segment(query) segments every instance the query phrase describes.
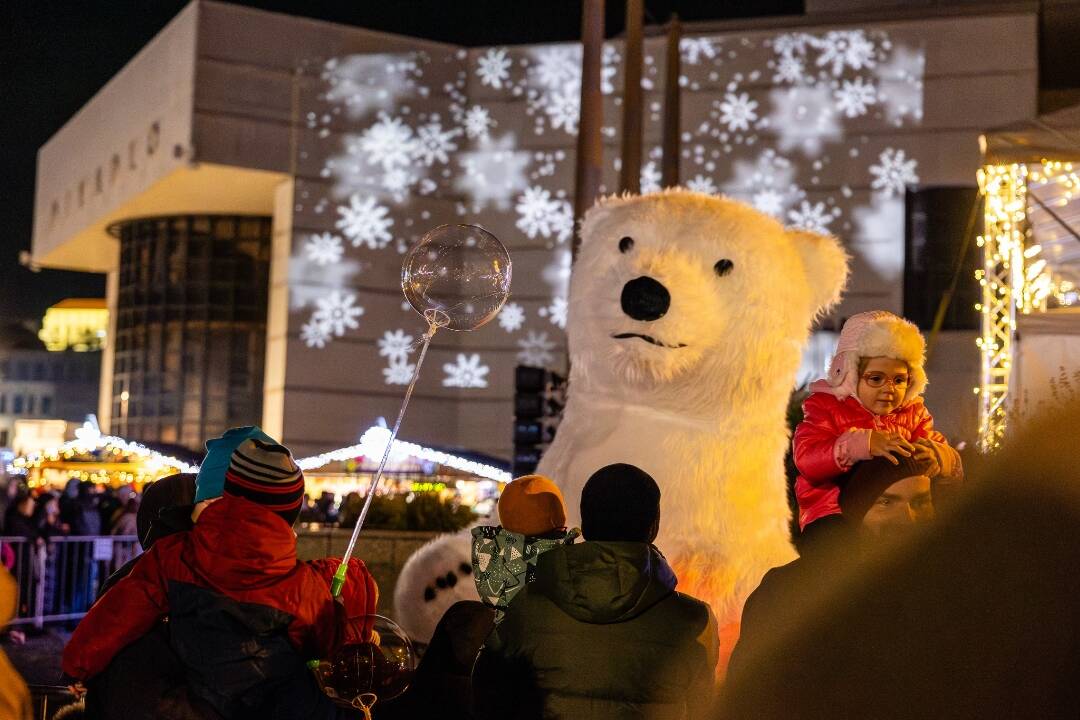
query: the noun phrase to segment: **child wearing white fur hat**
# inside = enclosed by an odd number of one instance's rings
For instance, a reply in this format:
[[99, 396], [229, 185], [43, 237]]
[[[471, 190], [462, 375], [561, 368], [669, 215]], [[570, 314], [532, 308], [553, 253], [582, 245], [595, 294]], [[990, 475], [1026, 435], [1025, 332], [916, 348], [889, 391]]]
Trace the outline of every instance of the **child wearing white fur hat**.
[[804, 419], [797, 427], [793, 441], [793, 456], [799, 472], [795, 487], [801, 529], [822, 518], [840, 514], [838, 480], [858, 461], [884, 456], [895, 464], [898, 456], [911, 457], [929, 463], [931, 477], [956, 477], [962, 474], [959, 455], [933, 426], [933, 420], [921, 397], [927, 383], [925, 371], [925, 341], [915, 325], [887, 311], [870, 311], [851, 316], [844, 325], [827, 378], [814, 382], [804, 406]]

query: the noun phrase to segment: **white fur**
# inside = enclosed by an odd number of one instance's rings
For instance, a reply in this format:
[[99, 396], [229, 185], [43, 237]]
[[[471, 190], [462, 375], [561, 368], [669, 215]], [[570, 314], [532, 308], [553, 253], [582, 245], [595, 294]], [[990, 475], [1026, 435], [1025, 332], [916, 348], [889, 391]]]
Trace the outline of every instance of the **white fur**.
[[[479, 600], [473, 573], [466, 575], [459, 571], [462, 564], [471, 566], [471, 552], [472, 538], [470, 529], [456, 533], [441, 535], [415, 551], [406, 562], [395, 584], [394, 595], [395, 619], [411, 640], [425, 644], [429, 642], [439, 621], [450, 606], [461, 600]], [[457, 581], [453, 588], [438, 589], [434, 600], [425, 602], [424, 593], [427, 587], [435, 587], [436, 578], [445, 577], [449, 571], [457, 574]]]
[[[660, 193], [604, 199], [586, 215], [582, 231], [583, 243], [572, 274], [568, 328], [572, 367], [567, 407], [555, 440], [537, 471], [561, 484], [573, 523], [577, 524], [581, 488], [592, 473], [608, 463], [627, 462], [649, 471], [662, 488], [661, 530], [657, 543], [680, 575], [680, 589], [709, 601], [722, 625], [738, 622], [743, 602], [768, 569], [792, 560], [783, 460], [788, 440], [784, 412], [814, 316], [836, 302], [847, 276], [847, 258], [835, 238], [783, 228], [777, 221], [733, 200], [675, 189]], [[671, 307], [665, 316], [653, 322], [635, 321], [621, 311], [620, 297], [625, 282], [643, 275], [655, 278], [671, 292]], [[644, 333], [676, 349], [611, 336], [628, 332]], [[734, 262], [733, 271], [719, 278], [713, 268], [722, 257]], [[634, 239], [633, 249], [623, 255], [617, 246], [624, 235]]]

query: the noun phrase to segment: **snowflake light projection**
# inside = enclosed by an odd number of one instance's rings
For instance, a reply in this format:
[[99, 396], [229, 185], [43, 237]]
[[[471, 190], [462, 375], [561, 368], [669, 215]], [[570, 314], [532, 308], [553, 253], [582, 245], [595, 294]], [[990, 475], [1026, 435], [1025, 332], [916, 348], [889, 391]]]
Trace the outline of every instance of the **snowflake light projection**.
[[340, 238], [330, 233], [322, 233], [312, 236], [305, 245], [305, 251], [308, 259], [317, 265], [330, 265], [339, 261], [345, 252]]
[[528, 187], [523, 195], [519, 197], [516, 206], [518, 217], [516, 225], [528, 238], [555, 238], [561, 243], [569, 239], [573, 229], [572, 207], [567, 200], [553, 197], [550, 191], [538, 186]]
[[377, 203], [373, 196], [362, 200], [357, 193], [350, 197], [348, 206], [338, 207], [337, 211], [341, 216], [335, 225], [349, 239], [354, 247], [366, 246], [376, 250], [384, 247], [393, 239], [389, 229], [394, 223], [393, 218], [388, 216], [389, 209]]
[[508, 302], [501, 310], [498, 316], [498, 321], [503, 330], [509, 333], [513, 332], [521, 328], [525, 321], [525, 312], [523, 307], [515, 302]]
[[530, 330], [525, 338], [520, 339], [516, 342], [520, 349], [516, 356], [519, 364], [537, 367], [550, 367], [555, 361], [554, 351], [557, 343], [549, 339], [546, 332], [538, 332]]
[[490, 86], [496, 89], [501, 89], [505, 82], [509, 80], [509, 70], [513, 61], [508, 57], [506, 48], [493, 48], [488, 50], [478, 59], [477, 75], [482, 84]]
[[445, 375], [442, 383], [444, 387], [469, 388], [485, 388], [489, 385], [486, 377], [489, 372], [489, 367], [481, 363], [480, 355], [475, 353], [469, 356], [459, 353], [454, 363], [444, 363], [443, 368]]
[[[573, 213], [570, 199], [581, 84], [581, 47], [569, 44], [343, 57], [309, 65], [298, 115], [305, 131], [298, 144], [293, 247], [289, 255], [290, 331], [303, 348], [325, 349], [346, 335], [361, 362], [381, 369], [382, 384], [407, 384], [415, 362], [413, 313], [388, 291], [396, 281], [401, 253], [435, 224], [468, 221], [488, 227], [506, 243], [515, 261], [515, 300], [504, 307], [482, 348], [433, 345], [436, 385], [464, 395], [490, 386], [509, 393], [513, 365], [520, 362], [555, 368], [564, 362]], [[790, 226], [846, 235], [860, 261], [881, 277], [893, 277], [903, 232], [902, 194], [926, 164], [893, 129], [922, 121], [925, 60], [920, 38], [903, 28], [833, 30], [694, 36], [681, 38], [683, 112], [681, 182], [697, 192], [737, 196]], [[619, 104], [622, 44], [609, 41], [602, 49], [601, 88], [607, 103]], [[663, 90], [664, 44], [651, 40], [646, 44], [642, 83], [645, 92]], [[661, 183], [659, 148], [649, 148], [640, 170], [642, 192], [657, 191]], [[605, 128], [605, 175], [618, 171], [616, 118], [609, 111]], [[650, 134], [660, 121], [662, 107], [647, 94], [644, 121]]]
[[903, 194], [906, 186], [918, 183], [919, 179], [916, 171], [917, 161], [913, 159], [908, 159], [902, 149], [887, 148], [880, 154], [878, 164], [870, 166], [869, 171], [874, 178], [871, 184], [872, 188], [881, 192], [887, 196]]

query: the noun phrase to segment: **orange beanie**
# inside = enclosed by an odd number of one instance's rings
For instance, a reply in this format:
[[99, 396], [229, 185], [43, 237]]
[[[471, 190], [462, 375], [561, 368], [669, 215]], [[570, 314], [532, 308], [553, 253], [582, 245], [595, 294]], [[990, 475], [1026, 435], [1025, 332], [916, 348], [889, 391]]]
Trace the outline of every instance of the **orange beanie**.
[[566, 527], [566, 510], [562, 495], [559, 489], [551, 479], [540, 475], [527, 475], [515, 479], [505, 487], [498, 501], [498, 510], [501, 525], [508, 531], [529, 536], [538, 536]]

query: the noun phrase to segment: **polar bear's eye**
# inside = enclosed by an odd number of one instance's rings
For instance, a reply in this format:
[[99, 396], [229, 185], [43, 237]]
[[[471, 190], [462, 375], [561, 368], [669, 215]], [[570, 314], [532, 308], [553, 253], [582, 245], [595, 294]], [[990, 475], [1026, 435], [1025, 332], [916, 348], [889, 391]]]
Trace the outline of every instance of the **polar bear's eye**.
[[728, 259], [720, 259], [714, 266], [715, 271], [718, 276], [722, 277], [730, 273], [734, 266], [734, 263]]
[[624, 236], [619, 242], [619, 249], [621, 253], [625, 253], [629, 251], [634, 245], [634, 240], [628, 236]]

